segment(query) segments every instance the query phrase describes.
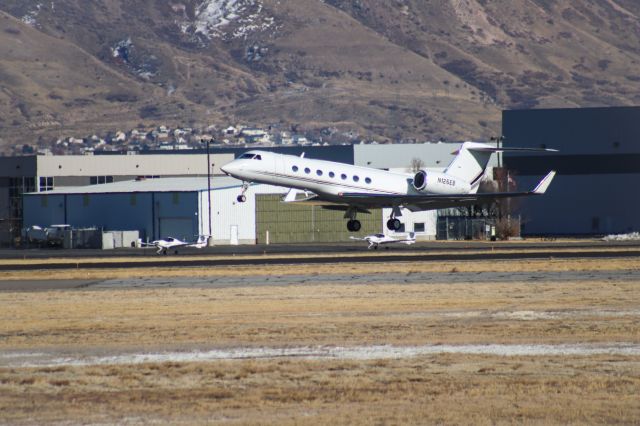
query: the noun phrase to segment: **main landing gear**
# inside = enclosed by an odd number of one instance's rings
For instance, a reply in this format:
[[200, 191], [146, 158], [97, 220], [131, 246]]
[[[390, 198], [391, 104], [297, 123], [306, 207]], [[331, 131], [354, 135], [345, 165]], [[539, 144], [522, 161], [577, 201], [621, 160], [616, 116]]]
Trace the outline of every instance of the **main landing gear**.
[[400, 220], [396, 218], [390, 218], [387, 222], [387, 227], [389, 230], [396, 231], [400, 230], [402, 226], [402, 224]]
[[361, 229], [361, 225], [360, 221], [356, 219], [357, 210], [358, 209], [354, 207], [350, 207], [344, 214], [344, 218], [348, 218], [349, 220], [347, 223], [347, 228], [349, 232], [357, 232]]
[[400, 207], [393, 207], [392, 210], [390, 217], [386, 224], [388, 229], [392, 231], [398, 231], [401, 229], [402, 225], [401, 221], [395, 217], [397, 216], [401, 216], [401, 212], [399, 208]]
[[249, 183], [243, 181], [242, 185], [242, 189], [241, 194], [237, 196], [237, 201], [241, 203], [247, 202], [246, 201], [246, 197], [245, 193], [248, 189], [249, 187]]
[[347, 221], [347, 227], [348, 231], [353, 232], [358, 232], [361, 228], [361, 224], [359, 220], [354, 219]]

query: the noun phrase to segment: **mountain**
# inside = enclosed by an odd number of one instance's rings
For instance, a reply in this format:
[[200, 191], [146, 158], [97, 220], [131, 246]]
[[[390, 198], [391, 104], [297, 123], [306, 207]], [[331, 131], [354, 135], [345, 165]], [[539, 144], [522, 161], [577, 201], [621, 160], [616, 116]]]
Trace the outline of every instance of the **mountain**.
[[469, 0], [293, 0], [94, 0], [58, 0], [48, 1], [4, 0], [0, 6], [0, 138], [5, 146], [161, 124], [200, 127], [241, 123], [310, 132], [322, 130], [324, 135], [346, 134], [380, 141], [401, 139], [438, 140], [484, 139], [500, 133], [500, 110], [510, 108], [612, 106], [640, 104], [640, 77], [636, 72], [640, 58], [640, 4], [635, 0], [519, 0], [505, 1]]

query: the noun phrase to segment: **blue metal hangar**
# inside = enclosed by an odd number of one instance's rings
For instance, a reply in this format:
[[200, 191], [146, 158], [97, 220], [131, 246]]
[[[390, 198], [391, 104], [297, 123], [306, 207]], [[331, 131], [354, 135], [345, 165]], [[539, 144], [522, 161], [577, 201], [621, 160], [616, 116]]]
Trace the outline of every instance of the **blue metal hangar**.
[[515, 173], [513, 177], [521, 189], [529, 188], [550, 169], [556, 169], [558, 174], [546, 194], [541, 197], [531, 197], [522, 201], [520, 208], [524, 225], [523, 234], [590, 235], [634, 232], [640, 230], [640, 190], [640, 107], [605, 107], [599, 108], [542, 109], [536, 110], [503, 110], [502, 131], [505, 147], [544, 147], [558, 149], [557, 153], [536, 155], [518, 156], [505, 153], [505, 166]]
[[75, 228], [100, 228], [108, 230], [139, 230], [142, 240], [152, 240], [170, 236], [190, 241], [201, 235], [211, 235], [215, 244], [256, 244], [256, 194], [283, 194], [287, 189], [266, 185], [252, 185], [247, 192], [247, 203], [237, 203], [236, 198], [240, 191], [240, 181], [227, 177], [212, 177], [211, 182], [211, 215], [209, 215], [209, 187], [206, 176], [186, 178], [165, 178], [118, 182], [100, 185], [61, 188], [45, 192], [24, 194], [24, 225], [70, 224]]

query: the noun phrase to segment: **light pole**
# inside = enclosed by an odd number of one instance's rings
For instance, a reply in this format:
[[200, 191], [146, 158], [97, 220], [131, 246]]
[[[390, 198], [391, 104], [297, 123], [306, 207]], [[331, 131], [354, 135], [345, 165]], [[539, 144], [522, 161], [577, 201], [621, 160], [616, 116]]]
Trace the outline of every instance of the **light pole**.
[[211, 211], [211, 174], [210, 151], [210, 145], [211, 139], [206, 139], [207, 154], [206, 158], [207, 160], [207, 178], [208, 190], [207, 194], [208, 200], [208, 232], [209, 234], [207, 238], [207, 246], [213, 246], [212, 226]]

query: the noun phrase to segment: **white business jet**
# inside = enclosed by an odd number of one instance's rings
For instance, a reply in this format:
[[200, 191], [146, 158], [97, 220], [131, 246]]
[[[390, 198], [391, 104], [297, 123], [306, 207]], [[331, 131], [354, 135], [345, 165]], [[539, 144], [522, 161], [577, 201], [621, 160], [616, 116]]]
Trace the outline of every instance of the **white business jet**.
[[[488, 203], [504, 198], [538, 195], [544, 194], [555, 175], [555, 171], [550, 171], [533, 190], [526, 192], [504, 192], [478, 193], [479, 186], [492, 153], [502, 151], [557, 151], [550, 149], [520, 148], [496, 148], [486, 144], [471, 142], [466, 142], [461, 145], [454, 158], [443, 172], [421, 170], [414, 174], [409, 174], [356, 166], [347, 164], [254, 150], [249, 151], [222, 167], [223, 172], [243, 181], [241, 194], [237, 198], [240, 203], [246, 201], [245, 193], [249, 187], [250, 182], [262, 183], [291, 188], [284, 202], [315, 204], [327, 209], [344, 211], [348, 231], [358, 232], [362, 225], [356, 218], [357, 213], [368, 213], [371, 208], [391, 208], [391, 214], [387, 222], [388, 229], [395, 231], [401, 229], [401, 206], [413, 212]], [[304, 193], [303, 199], [298, 198], [300, 190]]]
[[350, 239], [361, 241], [365, 241], [369, 243], [368, 249], [377, 249], [381, 245], [387, 245], [395, 243], [399, 243], [409, 245], [416, 243], [415, 237], [415, 233], [411, 232], [406, 238], [396, 238], [382, 234], [378, 234], [368, 235], [362, 238], [359, 238], [351, 236]]
[[171, 237], [167, 237], [163, 239], [155, 240], [150, 243], [142, 243], [143, 246], [153, 246], [157, 247], [157, 254], [162, 254], [167, 255], [168, 250], [174, 250], [174, 254], [178, 254], [178, 248], [185, 247], [189, 247], [202, 248], [207, 245], [207, 236], [201, 235], [196, 242], [189, 242], [183, 241], [179, 239]]

